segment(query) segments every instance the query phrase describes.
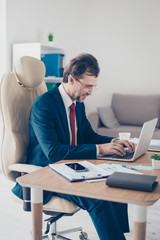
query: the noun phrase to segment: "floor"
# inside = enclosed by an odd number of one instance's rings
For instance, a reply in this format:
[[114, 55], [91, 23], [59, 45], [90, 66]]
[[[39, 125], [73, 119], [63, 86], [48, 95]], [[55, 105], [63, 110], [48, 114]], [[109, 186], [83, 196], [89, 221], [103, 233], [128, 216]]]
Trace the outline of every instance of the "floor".
[[[0, 193], [1, 191], [0, 198], [0, 240], [8, 240], [12, 239], [17, 240], [31, 240], [31, 214], [23, 212], [21, 204], [18, 203], [13, 200], [10, 193], [10, 190], [14, 184], [4, 178], [4, 177], [0, 172]], [[59, 225], [59, 230], [63, 230], [69, 228], [80, 226], [84, 228], [82, 229], [87, 232], [90, 240], [99, 240], [99, 239], [96, 233], [93, 225], [87, 213], [81, 210], [78, 213], [71, 217], [65, 217], [61, 220], [59, 220], [58, 227]], [[160, 240], [160, 200], [155, 205], [148, 208], [148, 214], [147, 233], [146, 240]], [[133, 209], [131, 205], [129, 205], [129, 219], [131, 228], [131, 232], [125, 235], [127, 240], [131, 240], [133, 236], [132, 231]], [[79, 240], [79, 236], [78, 232], [73, 234], [65, 235], [69, 237], [73, 240]]]

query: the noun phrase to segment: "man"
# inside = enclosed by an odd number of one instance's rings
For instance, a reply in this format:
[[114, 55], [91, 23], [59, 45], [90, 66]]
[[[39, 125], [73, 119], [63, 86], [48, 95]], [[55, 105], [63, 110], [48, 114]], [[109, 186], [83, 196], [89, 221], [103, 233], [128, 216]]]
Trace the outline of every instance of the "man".
[[[28, 152], [28, 157], [27, 162], [34, 165], [43, 166], [65, 159], [96, 159], [99, 154], [104, 154], [115, 153], [122, 156], [125, 155], [124, 145], [132, 152], [134, 151], [134, 147], [133, 143], [124, 140], [122, 141], [108, 137], [102, 136], [95, 133], [87, 119], [83, 102], [87, 96], [92, 95], [93, 92], [97, 85], [99, 70], [98, 62], [91, 54], [82, 54], [71, 60], [64, 72], [63, 83], [54, 87], [53, 90], [45, 93], [36, 99], [33, 105], [30, 117], [30, 142]], [[53, 194], [55, 194], [72, 202], [88, 212], [94, 224], [100, 239], [101, 240], [121, 240], [125, 239], [123, 232], [129, 232], [127, 212], [127, 205], [123, 204], [80, 197], [57, 193], [53, 193], [45, 191], [44, 194], [44, 204], [49, 201]], [[18, 184], [12, 191], [22, 199], [22, 192], [20, 186]]]

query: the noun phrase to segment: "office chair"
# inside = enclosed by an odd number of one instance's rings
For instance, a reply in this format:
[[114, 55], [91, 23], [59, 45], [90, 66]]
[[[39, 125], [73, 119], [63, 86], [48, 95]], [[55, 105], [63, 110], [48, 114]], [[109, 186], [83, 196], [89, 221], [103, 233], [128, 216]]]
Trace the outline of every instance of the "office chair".
[[[34, 101], [37, 97], [47, 91], [47, 89], [44, 81], [45, 73], [45, 67], [42, 61], [32, 57], [24, 56], [14, 65], [14, 72], [5, 73], [1, 81], [0, 90], [0, 95], [1, 111], [3, 122], [3, 134], [1, 152], [2, 170], [4, 175], [10, 180], [16, 182], [16, 178], [22, 175], [35, 171], [41, 167], [37, 166], [26, 164], [27, 151], [29, 140], [29, 117], [31, 108]], [[46, 215], [50, 215], [49, 219], [46, 219], [47, 223], [44, 238], [46, 237], [52, 240], [56, 238], [65, 239], [70, 239], [60, 235], [63, 234], [78, 231], [80, 231], [79, 239], [88, 239], [87, 235], [80, 227], [78, 228], [71, 229], [58, 233], [56, 224], [58, 219], [64, 216], [71, 216], [75, 213], [80, 210], [80, 208], [67, 200], [54, 196], [49, 203], [43, 205], [43, 211]], [[30, 196], [30, 188], [23, 188], [23, 207], [25, 211], [31, 211]]]

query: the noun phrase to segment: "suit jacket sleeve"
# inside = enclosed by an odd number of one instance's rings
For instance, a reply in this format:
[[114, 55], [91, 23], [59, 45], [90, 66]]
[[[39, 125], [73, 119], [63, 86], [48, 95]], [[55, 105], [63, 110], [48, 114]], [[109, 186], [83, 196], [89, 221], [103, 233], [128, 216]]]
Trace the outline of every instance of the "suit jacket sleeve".
[[77, 120], [79, 132], [78, 130], [78, 139], [80, 142], [87, 143], [97, 144], [108, 143], [113, 139], [113, 137], [109, 137], [100, 135], [95, 132], [92, 128], [91, 125], [88, 120], [86, 116], [84, 104], [82, 103], [77, 103], [77, 105], [78, 111], [77, 109], [78, 114], [77, 114], [78, 119]]

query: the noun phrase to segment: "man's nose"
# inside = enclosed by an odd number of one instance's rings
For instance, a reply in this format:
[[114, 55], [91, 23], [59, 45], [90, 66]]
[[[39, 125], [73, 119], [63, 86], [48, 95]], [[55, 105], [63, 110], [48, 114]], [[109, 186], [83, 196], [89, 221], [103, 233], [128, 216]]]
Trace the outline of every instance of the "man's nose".
[[93, 89], [90, 89], [87, 91], [88, 95], [92, 95], [93, 93]]

